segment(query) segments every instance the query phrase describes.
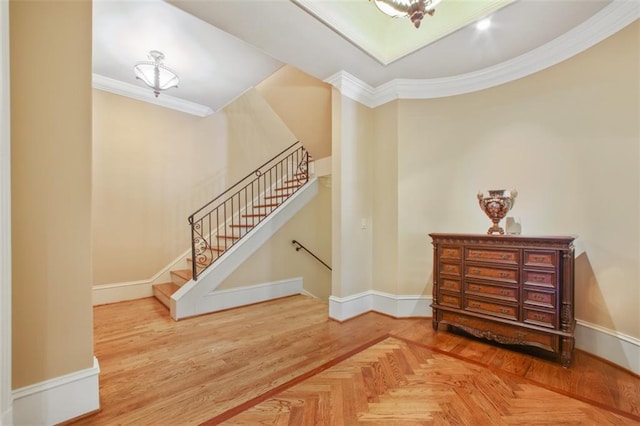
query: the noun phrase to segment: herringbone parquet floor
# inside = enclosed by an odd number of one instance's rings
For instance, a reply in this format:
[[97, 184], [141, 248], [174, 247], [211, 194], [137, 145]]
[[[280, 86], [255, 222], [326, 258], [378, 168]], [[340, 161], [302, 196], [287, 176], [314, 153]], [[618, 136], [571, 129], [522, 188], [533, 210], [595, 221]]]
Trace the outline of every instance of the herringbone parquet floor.
[[462, 425], [553, 425], [577, 424], [584, 425], [613, 425], [638, 424], [635, 420], [617, 415], [609, 411], [541, 387], [517, 376], [489, 369], [410, 342], [388, 337], [327, 369], [226, 420], [233, 412], [212, 419], [208, 424], [243, 425], [397, 425], [403, 426], [433, 424]]
[[[565, 369], [557, 362], [448, 331], [433, 331], [430, 318], [396, 319], [371, 312], [341, 323], [329, 319], [327, 303], [299, 295], [175, 322], [170, 318], [165, 307], [154, 298], [150, 298], [94, 307], [95, 354], [100, 363], [100, 411], [68, 423], [75, 425], [195, 426], [205, 422], [223, 421], [255, 425], [259, 422], [286, 424], [348, 425], [354, 418], [363, 423], [411, 425], [411, 419], [418, 418], [424, 423], [478, 426], [482, 423], [559, 424], [573, 422], [587, 425], [640, 423], [640, 377], [577, 349], [572, 367]], [[322, 379], [325, 373], [337, 375], [328, 382], [314, 385], [310, 380]], [[360, 365], [360, 379], [354, 379], [348, 369]], [[293, 394], [299, 384], [311, 387], [298, 395]], [[310, 393], [314, 386], [332, 392]]]

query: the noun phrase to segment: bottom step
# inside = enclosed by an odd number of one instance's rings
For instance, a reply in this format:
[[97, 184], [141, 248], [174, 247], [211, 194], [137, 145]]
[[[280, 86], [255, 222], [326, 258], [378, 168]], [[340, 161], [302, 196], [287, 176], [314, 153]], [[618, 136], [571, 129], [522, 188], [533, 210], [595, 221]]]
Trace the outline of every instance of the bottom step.
[[170, 308], [170, 300], [172, 295], [181, 288], [177, 284], [170, 282], [168, 283], [157, 284], [152, 286], [153, 290], [153, 295], [164, 305], [168, 308]]

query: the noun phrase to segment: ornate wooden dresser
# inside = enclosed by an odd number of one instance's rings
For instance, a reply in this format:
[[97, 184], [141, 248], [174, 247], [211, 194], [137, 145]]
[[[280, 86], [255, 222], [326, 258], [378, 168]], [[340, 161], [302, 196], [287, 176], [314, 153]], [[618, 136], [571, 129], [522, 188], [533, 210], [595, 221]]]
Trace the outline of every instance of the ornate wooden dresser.
[[506, 344], [533, 346], [559, 355], [563, 366], [568, 367], [572, 361], [574, 345], [574, 236], [544, 236], [449, 234], [430, 233], [434, 250], [433, 294], [433, 327], [436, 331], [440, 323], [459, 328], [475, 336]]

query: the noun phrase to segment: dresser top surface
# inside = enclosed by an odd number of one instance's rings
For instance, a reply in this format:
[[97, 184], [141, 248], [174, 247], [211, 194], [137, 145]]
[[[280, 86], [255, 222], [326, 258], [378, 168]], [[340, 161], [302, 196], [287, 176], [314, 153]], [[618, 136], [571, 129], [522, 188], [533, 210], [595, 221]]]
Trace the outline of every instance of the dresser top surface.
[[451, 233], [430, 233], [429, 236], [434, 240], [442, 240], [479, 241], [495, 243], [505, 242], [506, 243], [521, 243], [525, 244], [530, 243], [551, 242], [560, 243], [560, 242], [568, 244], [574, 241], [578, 237], [571, 235], [552, 236], [548, 235], [517, 235], [511, 234], [499, 235], [477, 234]]

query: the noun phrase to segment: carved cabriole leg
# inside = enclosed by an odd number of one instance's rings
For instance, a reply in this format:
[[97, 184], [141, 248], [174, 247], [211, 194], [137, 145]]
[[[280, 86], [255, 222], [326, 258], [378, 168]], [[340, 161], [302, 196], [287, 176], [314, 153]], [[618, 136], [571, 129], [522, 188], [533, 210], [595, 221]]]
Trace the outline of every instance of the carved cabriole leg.
[[[561, 313], [561, 330], [573, 334], [575, 326], [574, 311], [574, 268], [573, 270], [574, 251], [573, 244], [567, 250], [563, 252], [563, 289]], [[561, 354], [561, 362], [563, 367], [568, 368], [572, 362], [573, 353], [575, 342], [575, 337], [562, 337]]]
[[437, 270], [438, 262], [438, 245], [434, 243], [433, 258], [433, 269], [432, 300], [432, 326], [434, 331], [437, 331], [439, 323], [437, 310], [435, 307], [438, 302], [437, 294], [438, 278]]
[[562, 344], [561, 363], [564, 368], [570, 367], [572, 361], [575, 339], [572, 337], [562, 337]]

